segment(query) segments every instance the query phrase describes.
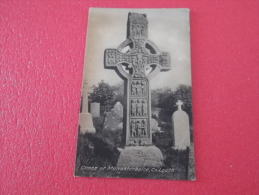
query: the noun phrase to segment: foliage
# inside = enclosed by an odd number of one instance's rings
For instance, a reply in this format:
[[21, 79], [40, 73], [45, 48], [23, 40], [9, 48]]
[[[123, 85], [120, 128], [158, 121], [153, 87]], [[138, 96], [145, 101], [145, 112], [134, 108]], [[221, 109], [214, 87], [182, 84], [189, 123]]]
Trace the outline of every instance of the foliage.
[[[104, 117], [94, 117], [93, 119], [93, 123], [96, 130], [97, 135], [107, 140], [112, 143], [117, 147], [121, 146], [122, 142], [122, 130], [121, 128], [115, 129], [117, 130], [105, 129], [105, 130], [103, 129]], [[122, 123], [122, 118], [121, 121]]]
[[107, 129], [109, 130], [104, 130], [98, 133], [98, 135], [99, 135], [104, 138], [105, 138], [115, 145], [116, 147], [120, 147], [122, 144], [122, 129], [111, 130]]
[[80, 134], [78, 135], [77, 156], [78, 157], [77, 162], [77, 168], [79, 168], [84, 165], [85, 166], [96, 166], [100, 167], [107, 166], [115, 166], [117, 162], [119, 156], [119, 152], [113, 143], [112, 143], [107, 139], [98, 135], [93, 134], [89, 133], [83, 134], [85, 135]]
[[190, 124], [192, 124], [192, 117], [191, 90], [191, 86], [183, 85], [179, 85], [174, 91], [167, 87], [166, 88], [153, 90], [151, 92], [151, 104], [153, 108], [156, 107], [160, 108], [161, 110], [159, 114], [159, 120], [161, 121], [170, 122], [172, 114], [177, 110], [176, 102], [179, 100], [183, 101], [182, 109], [188, 113], [190, 120]]
[[99, 85], [97, 86], [93, 85], [93, 91], [94, 92], [90, 93], [89, 100], [90, 98], [91, 102], [99, 102], [101, 107], [101, 114], [107, 111], [111, 110], [116, 102], [120, 102], [123, 106], [124, 104], [125, 99], [124, 96], [124, 82], [118, 83], [117, 85], [111, 86], [107, 83], [106, 84], [103, 80], [97, 84]]
[[102, 117], [93, 117], [93, 123], [97, 133], [102, 131], [103, 127], [104, 118]]
[[188, 169], [189, 151], [188, 149], [184, 150], [180, 150], [171, 148], [168, 148], [163, 155], [164, 155], [164, 165], [168, 168], [176, 166], [178, 166], [178, 169], [182, 169], [183, 171], [187, 172]]
[[89, 96], [92, 102], [99, 102], [101, 106], [105, 106], [110, 105], [114, 103], [114, 96], [115, 96], [113, 88], [107, 83], [106, 84], [103, 80], [97, 84], [99, 85], [97, 86], [93, 86], [93, 91]]
[[161, 127], [162, 133], [160, 132], [153, 133], [153, 137], [152, 138], [154, 145], [161, 149], [171, 147], [173, 146], [173, 142], [172, 138], [171, 131], [172, 128], [171, 123], [165, 122], [160, 122], [159, 126]]

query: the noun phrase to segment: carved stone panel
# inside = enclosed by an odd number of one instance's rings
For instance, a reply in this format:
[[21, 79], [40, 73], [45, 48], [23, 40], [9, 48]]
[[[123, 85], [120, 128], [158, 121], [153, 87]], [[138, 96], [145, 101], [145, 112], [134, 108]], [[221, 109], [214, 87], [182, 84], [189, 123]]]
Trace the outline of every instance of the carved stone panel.
[[145, 99], [137, 99], [133, 98], [135, 99], [131, 99], [131, 106], [130, 104], [131, 111], [130, 116], [133, 117], [147, 117], [148, 115], [148, 106], [146, 97]]
[[130, 122], [130, 137], [135, 138], [148, 137], [147, 126], [147, 119], [131, 119]]
[[148, 88], [146, 80], [133, 80], [131, 83], [131, 96], [136, 97], [142, 97], [147, 96], [147, 90], [148, 92], [147, 86]]

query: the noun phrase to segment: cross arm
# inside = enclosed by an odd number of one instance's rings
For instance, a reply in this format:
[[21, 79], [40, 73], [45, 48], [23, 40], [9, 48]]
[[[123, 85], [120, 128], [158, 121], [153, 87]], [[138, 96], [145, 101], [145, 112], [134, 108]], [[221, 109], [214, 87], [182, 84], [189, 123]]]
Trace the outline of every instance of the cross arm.
[[116, 49], [106, 49], [105, 51], [104, 58], [104, 62], [105, 68], [114, 68], [120, 63], [125, 63], [132, 64], [132, 63], [136, 57], [134, 56], [123, 53], [122, 53]]
[[104, 64], [105, 68], [114, 68], [116, 67], [118, 62], [118, 58], [121, 58], [117, 56], [120, 54], [119, 53], [117, 49], [106, 49], [104, 53]]
[[157, 64], [161, 66], [161, 71], [167, 71], [171, 69], [170, 54], [166, 52], [162, 52], [158, 55], [152, 55], [149, 57], [148, 64]]

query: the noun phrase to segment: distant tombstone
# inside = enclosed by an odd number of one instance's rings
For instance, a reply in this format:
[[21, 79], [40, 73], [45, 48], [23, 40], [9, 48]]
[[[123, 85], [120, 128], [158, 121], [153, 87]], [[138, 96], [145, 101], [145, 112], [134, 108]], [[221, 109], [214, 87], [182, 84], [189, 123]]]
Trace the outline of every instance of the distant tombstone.
[[82, 112], [80, 114], [79, 124], [80, 126], [80, 133], [84, 134], [87, 133], [95, 133], [96, 131], [93, 125], [93, 122], [92, 117], [90, 113], [88, 113], [88, 95], [87, 91], [88, 91], [87, 87], [87, 83], [85, 80], [83, 84], [82, 99]]
[[106, 113], [105, 116], [103, 127], [104, 130], [113, 130], [113, 131], [118, 129], [122, 129], [122, 117], [118, 116], [120, 115], [118, 114], [113, 110], [111, 111]]
[[159, 118], [159, 114], [161, 109], [159, 108], [152, 108], [152, 115], [157, 116], [155, 117]]
[[154, 119], [152, 117], [151, 122], [151, 128], [152, 132], [157, 132], [158, 130], [158, 122]]
[[114, 109], [115, 114], [116, 113], [121, 117], [123, 117], [123, 105], [119, 102], [117, 102], [114, 106], [113, 111]]
[[178, 101], [176, 104], [178, 105], [178, 109], [177, 111], [173, 113], [172, 118], [173, 137], [174, 141], [174, 148], [181, 149], [185, 149], [188, 147], [190, 147], [190, 133], [189, 118], [186, 112], [182, 110], [181, 106], [183, 103], [182, 101], [178, 100]]
[[92, 116], [93, 117], [100, 117], [100, 103], [94, 102], [95, 103], [91, 103], [91, 110], [90, 108]]

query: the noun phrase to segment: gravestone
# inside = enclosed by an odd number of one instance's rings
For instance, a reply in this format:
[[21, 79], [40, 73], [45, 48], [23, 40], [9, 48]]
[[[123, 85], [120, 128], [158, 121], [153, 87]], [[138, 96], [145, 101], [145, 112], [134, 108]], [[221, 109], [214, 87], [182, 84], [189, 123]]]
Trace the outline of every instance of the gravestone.
[[[137, 152], [141, 153], [147, 149], [139, 146], [151, 146], [150, 150], [156, 150], [152, 154], [158, 157], [153, 159], [159, 159], [159, 163], [161, 160], [161, 155], [157, 155], [160, 150], [155, 148], [152, 144], [151, 117], [151, 95], [149, 83], [151, 78], [161, 71], [167, 71], [171, 69], [169, 53], [164, 52], [160, 52], [156, 45], [148, 39], [148, 22], [146, 14], [130, 13], [128, 14], [127, 31], [127, 40], [122, 43], [117, 49], [106, 49], [104, 56], [105, 56], [104, 63], [106, 69], [115, 69], [119, 76], [124, 79], [126, 92], [125, 94], [126, 104], [124, 107], [126, 115], [124, 118], [124, 127], [125, 149], [121, 151], [121, 156], [124, 160], [128, 158], [128, 162], [132, 162], [133, 155]], [[153, 70], [148, 73], [145, 72], [148, 68]], [[129, 48], [129, 50], [124, 53], [125, 48]], [[133, 163], [131, 166], [135, 166]], [[138, 157], [143, 159], [141, 156]]]
[[121, 116], [118, 115], [120, 114], [118, 114], [113, 110], [109, 111], [111, 112], [106, 112], [104, 119], [103, 129], [106, 130], [116, 130], [121, 128], [121, 124], [122, 120]]
[[92, 117], [100, 117], [100, 103], [94, 102], [95, 103], [91, 103], [91, 107], [90, 112], [91, 110]]
[[119, 102], [117, 102], [114, 106], [113, 111], [114, 109], [114, 112], [118, 114], [122, 119], [123, 115], [123, 105]]
[[92, 115], [88, 112], [88, 100], [87, 87], [87, 83], [85, 80], [83, 84], [82, 97], [82, 112], [80, 114], [79, 124], [80, 126], [80, 133], [84, 134], [87, 133], [95, 133], [96, 131], [93, 125]]
[[174, 148], [179, 149], [185, 149], [188, 147], [190, 147], [190, 132], [189, 119], [188, 114], [184, 111], [183, 111], [181, 107], [183, 103], [182, 101], [178, 100], [178, 102], [176, 103], [178, 107], [178, 110], [173, 113], [172, 118], [173, 137], [174, 143]]
[[154, 119], [152, 117], [151, 122], [151, 131], [153, 132], [157, 132], [158, 130], [158, 122]]

